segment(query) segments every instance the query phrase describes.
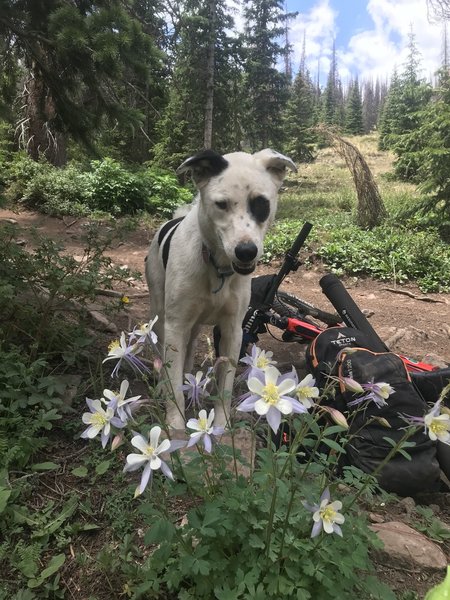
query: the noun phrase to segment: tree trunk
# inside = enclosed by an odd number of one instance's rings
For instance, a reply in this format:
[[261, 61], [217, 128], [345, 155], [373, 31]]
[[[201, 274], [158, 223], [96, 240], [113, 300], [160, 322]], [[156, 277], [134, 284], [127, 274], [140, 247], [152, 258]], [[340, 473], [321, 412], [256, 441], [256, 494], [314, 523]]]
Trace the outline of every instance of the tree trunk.
[[206, 91], [205, 114], [204, 139], [204, 148], [208, 149], [212, 147], [213, 117], [214, 93], [215, 55], [215, 43], [216, 21], [216, 0], [210, 0], [209, 5], [209, 40], [207, 52], [206, 71]]
[[25, 131], [22, 142], [30, 157], [37, 161], [40, 157], [45, 156], [49, 162], [55, 166], [64, 166], [67, 161], [65, 135], [54, 128], [52, 122], [56, 115], [54, 102], [37, 70], [31, 68], [30, 77], [25, 88]]

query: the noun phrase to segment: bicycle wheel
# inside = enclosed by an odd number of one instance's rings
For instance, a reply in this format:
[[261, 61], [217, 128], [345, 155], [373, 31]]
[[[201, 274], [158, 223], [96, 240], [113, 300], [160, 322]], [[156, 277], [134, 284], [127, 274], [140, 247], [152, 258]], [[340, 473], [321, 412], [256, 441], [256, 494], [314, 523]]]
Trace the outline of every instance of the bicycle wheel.
[[279, 290], [276, 295], [272, 305], [273, 310], [282, 316], [290, 317], [309, 316], [328, 325], [336, 325], [342, 322], [342, 320], [339, 315], [326, 312], [305, 301], [300, 299], [293, 295], [285, 291]]

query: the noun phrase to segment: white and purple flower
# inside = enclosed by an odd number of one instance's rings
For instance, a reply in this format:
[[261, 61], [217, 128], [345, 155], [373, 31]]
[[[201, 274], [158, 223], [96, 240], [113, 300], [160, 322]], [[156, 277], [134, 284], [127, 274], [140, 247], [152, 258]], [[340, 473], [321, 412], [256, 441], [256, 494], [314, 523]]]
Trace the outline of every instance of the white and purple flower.
[[255, 375], [255, 371], [265, 371], [268, 366], [272, 366], [278, 364], [272, 360], [273, 352], [263, 350], [253, 343], [251, 351], [251, 354], [247, 354], [239, 361], [247, 365], [247, 367], [240, 377], [242, 379], [247, 379]]
[[125, 422], [130, 418], [132, 418], [131, 406], [130, 405], [137, 402], [141, 397], [140, 395], [125, 399], [129, 387], [129, 383], [127, 380], [123, 380], [120, 386], [120, 392], [115, 392], [107, 389], [103, 390], [103, 394], [104, 398], [102, 399], [106, 404], [108, 408], [112, 408], [113, 410], [121, 420]]
[[139, 327], [135, 327], [132, 332], [129, 333], [130, 338], [130, 342], [136, 340], [136, 344], [143, 344], [149, 342], [155, 346], [158, 340], [156, 333], [152, 330], [154, 325], [158, 319], [158, 314], [154, 319], [149, 322], [139, 325]]
[[121, 429], [125, 426], [125, 422], [118, 417], [114, 417], [114, 410], [111, 408], [103, 408], [101, 400], [92, 400], [86, 397], [86, 402], [90, 411], [83, 414], [82, 417], [82, 422], [89, 426], [81, 435], [82, 438], [93, 439], [101, 432], [101, 439], [102, 447], [105, 448], [111, 436], [111, 426]]
[[304, 502], [303, 505], [311, 512], [313, 512], [313, 519], [314, 523], [311, 534], [312, 539], [321, 533], [322, 529], [328, 534], [335, 533], [342, 537], [342, 531], [340, 526], [345, 522], [345, 518], [339, 511], [342, 507], [342, 502], [338, 501], [330, 502], [330, 493], [328, 488], [325, 488], [320, 498], [319, 503], [311, 506]]
[[206, 452], [211, 454], [212, 446], [212, 441], [211, 436], [218, 436], [224, 434], [224, 428], [222, 427], [213, 426], [214, 416], [214, 409], [211, 410], [208, 416], [206, 410], [202, 409], [199, 413], [198, 419], [190, 418], [186, 424], [187, 428], [194, 430], [194, 432], [190, 434], [190, 439], [187, 444], [187, 447], [190, 447], [201, 442], [202, 442]]
[[109, 351], [107, 356], [103, 361], [103, 363], [109, 360], [116, 360], [118, 361], [113, 370], [111, 376], [116, 376], [123, 362], [128, 364], [142, 375], [143, 375], [149, 372], [148, 367], [138, 358], [137, 354], [139, 354], [143, 348], [143, 346], [136, 343], [134, 344], [127, 344], [125, 333], [122, 332], [119, 340], [114, 341], [110, 344], [108, 349]]
[[236, 409], [243, 412], [249, 412], [254, 410], [258, 415], [265, 416], [272, 430], [276, 433], [281, 423], [281, 416], [296, 413], [304, 413], [308, 411], [302, 404], [287, 394], [293, 393], [296, 387], [296, 381], [292, 378], [287, 377], [286, 375], [282, 376], [276, 367], [270, 365], [263, 371], [255, 371], [254, 376], [250, 377], [247, 383], [250, 392]]
[[124, 468], [124, 472], [130, 472], [135, 471], [144, 466], [144, 470], [140, 482], [135, 491], [135, 497], [143, 493], [151, 478], [153, 471], [161, 469], [165, 476], [172, 480], [174, 479], [172, 472], [166, 463], [159, 456], [164, 453], [169, 453], [174, 450], [169, 439], [165, 439], [159, 444], [159, 439], [162, 431], [160, 426], [155, 425], [151, 429], [147, 437], [139, 434], [135, 435], [131, 440], [131, 444], [140, 451], [140, 454], [135, 453], [129, 454], [126, 458], [126, 464]]
[[344, 378], [343, 382], [346, 388], [355, 393], [361, 393], [361, 389], [364, 394], [360, 397], [347, 403], [349, 407], [358, 405], [366, 401], [373, 401], [379, 409], [387, 405], [386, 401], [396, 390], [389, 384], [385, 382], [381, 382], [373, 383], [375, 382], [361, 384], [349, 378]]
[[211, 379], [207, 374], [212, 370], [210, 369], [204, 377], [203, 371], [197, 371], [195, 376], [189, 373], [185, 374], [185, 383], [180, 387], [181, 391], [187, 393], [187, 397], [189, 402], [188, 406], [199, 407], [202, 399], [208, 395], [207, 387]]

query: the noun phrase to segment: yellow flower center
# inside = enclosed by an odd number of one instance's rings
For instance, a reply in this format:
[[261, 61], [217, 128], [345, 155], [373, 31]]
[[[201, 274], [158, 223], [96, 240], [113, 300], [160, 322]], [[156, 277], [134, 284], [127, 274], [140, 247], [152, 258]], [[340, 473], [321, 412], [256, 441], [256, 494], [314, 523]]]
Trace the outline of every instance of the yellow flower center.
[[272, 405], [276, 405], [280, 397], [277, 386], [274, 383], [270, 382], [264, 388], [262, 397], [264, 401], [268, 404]]
[[155, 450], [151, 445], [147, 445], [146, 449], [145, 450], [145, 455], [152, 456], [155, 451]]
[[119, 340], [115, 340], [111, 342], [108, 347], [109, 352], [112, 352], [117, 349], [120, 348], [120, 344]]
[[263, 370], [264, 369], [269, 365], [269, 360], [264, 356], [259, 356], [256, 362], [256, 367]]
[[447, 431], [447, 422], [441, 420], [435, 419], [434, 418], [431, 422], [429, 427], [432, 432], [436, 435], [438, 435]]
[[105, 415], [104, 415], [100, 413], [96, 413], [92, 415], [92, 424], [95, 426], [100, 427], [104, 427], [108, 421], [108, 420]]
[[308, 399], [312, 397], [313, 392], [313, 388], [308, 386], [304, 386], [297, 389], [296, 394], [299, 399]]
[[329, 522], [334, 522], [335, 514], [336, 516], [336, 512], [331, 506], [327, 506], [319, 512], [322, 519], [323, 520]]
[[199, 418], [201, 419], [198, 419], [198, 424], [199, 428], [203, 431], [206, 431], [207, 427], [207, 419], [203, 418]]

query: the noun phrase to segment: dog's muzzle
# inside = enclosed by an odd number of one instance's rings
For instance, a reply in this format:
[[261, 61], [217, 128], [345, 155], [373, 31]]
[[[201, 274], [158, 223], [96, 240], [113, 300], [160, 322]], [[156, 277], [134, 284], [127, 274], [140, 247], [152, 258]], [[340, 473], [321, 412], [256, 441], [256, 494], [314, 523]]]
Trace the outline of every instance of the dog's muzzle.
[[256, 259], [258, 252], [257, 246], [251, 241], [249, 242], [240, 242], [235, 248], [235, 254], [237, 261], [232, 263], [234, 271], [242, 275], [247, 275], [253, 272], [256, 266]]

